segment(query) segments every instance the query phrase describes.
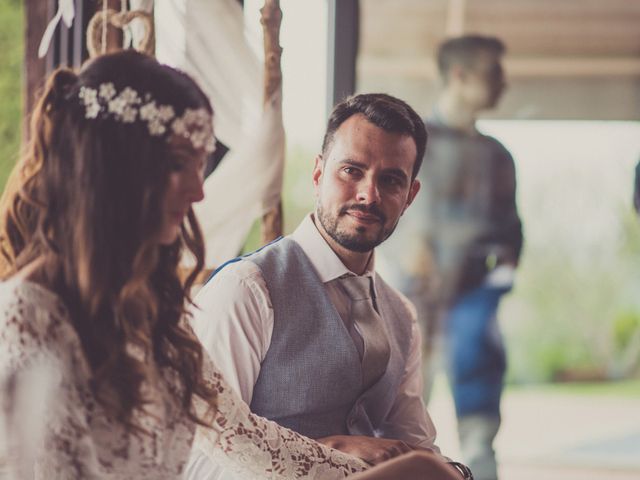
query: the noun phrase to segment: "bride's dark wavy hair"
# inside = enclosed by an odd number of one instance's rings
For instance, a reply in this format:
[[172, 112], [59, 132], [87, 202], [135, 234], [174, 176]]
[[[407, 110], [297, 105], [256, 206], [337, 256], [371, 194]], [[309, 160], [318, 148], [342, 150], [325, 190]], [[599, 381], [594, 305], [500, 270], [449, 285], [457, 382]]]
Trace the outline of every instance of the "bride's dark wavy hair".
[[[92, 384], [95, 394], [109, 415], [133, 429], [140, 429], [131, 413], [148, 403], [141, 389], [142, 381], [150, 378], [152, 361], [170, 375], [180, 379], [178, 391], [185, 412], [194, 422], [205, 423], [194, 410], [194, 395], [215, 409], [216, 394], [203, 377], [203, 349], [185, 322], [190, 288], [203, 266], [204, 248], [201, 230], [191, 209], [176, 241], [167, 247], [157, 243], [162, 221], [163, 199], [173, 161], [166, 137], [151, 136], [144, 121], [125, 123], [108, 118], [87, 119], [78, 95], [82, 86], [98, 89], [104, 82], [113, 82], [117, 93], [129, 86], [141, 94], [149, 93], [158, 105], [172, 105], [177, 117], [187, 109], [204, 108], [213, 113], [206, 96], [190, 77], [145, 55], [129, 50], [99, 57], [87, 64], [78, 74], [66, 69], [56, 71], [49, 79], [32, 117], [31, 145], [16, 166], [3, 200], [0, 246], [5, 265], [3, 276], [8, 277], [35, 261], [42, 262], [34, 278], [58, 294], [67, 307], [92, 371]], [[194, 256], [196, 265], [183, 282], [177, 271], [182, 253], [185, 248]]]

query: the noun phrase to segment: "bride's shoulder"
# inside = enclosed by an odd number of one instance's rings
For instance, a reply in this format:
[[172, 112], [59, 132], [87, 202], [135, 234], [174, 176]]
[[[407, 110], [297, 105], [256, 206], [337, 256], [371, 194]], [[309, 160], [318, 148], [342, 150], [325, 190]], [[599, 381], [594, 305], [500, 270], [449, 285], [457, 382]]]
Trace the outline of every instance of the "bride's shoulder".
[[8, 313], [22, 317], [26, 314], [36, 312], [45, 311], [57, 318], [67, 317], [67, 311], [62, 300], [57, 294], [38, 283], [20, 278], [14, 277], [6, 281], [0, 282], [0, 315], [4, 316]]
[[13, 278], [0, 283], [0, 342], [3, 346], [19, 350], [27, 350], [34, 347], [43, 347], [49, 345], [67, 343], [70, 334], [73, 334], [65, 306], [60, 298], [53, 292], [37, 283], [18, 278]]

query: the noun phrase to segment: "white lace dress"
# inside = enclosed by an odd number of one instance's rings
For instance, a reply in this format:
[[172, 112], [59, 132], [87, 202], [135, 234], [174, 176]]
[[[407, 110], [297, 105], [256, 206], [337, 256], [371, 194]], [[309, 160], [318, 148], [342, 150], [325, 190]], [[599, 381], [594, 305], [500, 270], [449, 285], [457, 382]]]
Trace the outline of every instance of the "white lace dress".
[[218, 395], [218, 409], [213, 418], [211, 428], [197, 427], [181, 413], [176, 395], [171, 393], [169, 375], [161, 371], [159, 377], [166, 380], [143, 386], [151, 390], [154, 401], [144, 413], [137, 416], [149, 433], [129, 433], [118, 423], [108, 421], [101, 407], [95, 400], [89, 387], [89, 369], [76, 334], [70, 323], [65, 306], [56, 295], [35, 283], [15, 279], [0, 284], [0, 464], [19, 478], [34, 478], [31, 470], [35, 464], [35, 479], [176, 479], [181, 477], [195, 435], [215, 462], [248, 478], [257, 479], [313, 478], [318, 479], [339, 479], [366, 467], [360, 460], [328, 448], [253, 414], [210, 363], [206, 368]]

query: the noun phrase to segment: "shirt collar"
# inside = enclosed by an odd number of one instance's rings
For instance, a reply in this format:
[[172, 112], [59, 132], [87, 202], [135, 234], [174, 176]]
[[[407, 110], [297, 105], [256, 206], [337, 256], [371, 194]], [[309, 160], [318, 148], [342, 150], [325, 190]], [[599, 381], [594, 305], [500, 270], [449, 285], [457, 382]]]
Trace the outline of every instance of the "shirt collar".
[[[344, 276], [352, 276], [356, 275], [345, 266], [320, 233], [314, 222], [312, 214], [308, 214], [296, 229], [290, 236], [302, 249], [310, 261], [323, 283], [327, 283]], [[363, 276], [372, 277], [375, 290], [374, 259], [375, 253], [372, 253], [368, 266]]]

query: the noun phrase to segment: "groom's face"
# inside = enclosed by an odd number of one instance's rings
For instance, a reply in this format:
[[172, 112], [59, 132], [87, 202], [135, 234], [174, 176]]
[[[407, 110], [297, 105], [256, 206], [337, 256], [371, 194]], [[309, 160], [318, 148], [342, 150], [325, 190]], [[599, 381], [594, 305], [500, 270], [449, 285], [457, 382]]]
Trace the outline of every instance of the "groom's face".
[[412, 180], [412, 172], [417, 153], [415, 142], [410, 135], [388, 132], [371, 123], [362, 114], [356, 114], [345, 121], [337, 130], [325, 157], [317, 156], [313, 179], [317, 199], [316, 217], [321, 227], [335, 243], [346, 249], [359, 252], [368, 252], [388, 238], [394, 230], [401, 216], [417, 194], [420, 185], [418, 180]]

